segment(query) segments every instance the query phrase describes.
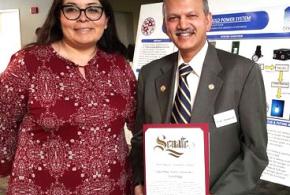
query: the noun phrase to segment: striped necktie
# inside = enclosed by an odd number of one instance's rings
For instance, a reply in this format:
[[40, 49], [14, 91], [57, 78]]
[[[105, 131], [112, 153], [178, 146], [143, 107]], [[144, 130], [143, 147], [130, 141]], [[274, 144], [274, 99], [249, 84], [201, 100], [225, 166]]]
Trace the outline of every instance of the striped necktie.
[[190, 122], [191, 114], [191, 98], [189, 89], [186, 77], [189, 76], [187, 75], [193, 71], [193, 70], [190, 65], [186, 64], [181, 64], [179, 67], [179, 82], [177, 91], [173, 107], [171, 118], [171, 122], [174, 123], [188, 123]]

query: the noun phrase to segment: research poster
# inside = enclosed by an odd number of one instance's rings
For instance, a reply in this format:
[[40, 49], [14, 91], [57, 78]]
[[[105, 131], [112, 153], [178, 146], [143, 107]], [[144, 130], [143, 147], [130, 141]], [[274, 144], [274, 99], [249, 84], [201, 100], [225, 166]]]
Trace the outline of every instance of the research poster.
[[[253, 1], [249, 0], [237, 0], [233, 1], [223, 0], [209, 0], [210, 9], [213, 15], [213, 23], [211, 31], [208, 34], [208, 40], [218, 48], [247, 57], [257, 63], [260, 67], [262, 71], [265, 85], [267, 102], [267, 121], [268, 143], [267, 151], [269, 158], [269, 164], [263, 173], [261, 179], [290, 187], [290, 85], [290, 72], [289, 68], [290, 64], [290, 0], [257, 0]], [[142, 66], [155, 59], [176, 51], [176, 49], [165, 34], [162, 25], [163, 20], [162, 11], [162, 3], [142, 5], [141, 9], [136, 42], [136, 47], [133, 64], [134, 71], [137, 77]]]
[[166, 34], [165, 34], [163, 26], [162, 3], [157, 3], [153, 4], [146, 4], [141, 6], [136, 39], [135, 49], [133, 61], [133, 69], [137, 78], [141, 67], [146, 64], [154, 60], [162, 57], [176, 51], [175, 47]]

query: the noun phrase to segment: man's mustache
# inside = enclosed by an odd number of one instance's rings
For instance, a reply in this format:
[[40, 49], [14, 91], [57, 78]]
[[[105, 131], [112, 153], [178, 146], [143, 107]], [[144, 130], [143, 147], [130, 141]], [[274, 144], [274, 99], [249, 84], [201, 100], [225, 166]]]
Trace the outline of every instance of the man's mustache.
[[182, 34], [187, 34], [185, 33], [194, 34], [195, 33], [195, 29], [189, 28], [185, 29], [179, 29], [175, 31], [175, 33], [178, 37], [179, 36]]

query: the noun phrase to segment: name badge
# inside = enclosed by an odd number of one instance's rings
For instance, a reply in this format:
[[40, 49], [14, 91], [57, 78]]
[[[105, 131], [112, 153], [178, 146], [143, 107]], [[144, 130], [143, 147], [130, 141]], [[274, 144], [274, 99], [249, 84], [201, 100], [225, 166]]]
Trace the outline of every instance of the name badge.
[[215, 124], [217, 128], [218, 128], [231, 124], [236, 123], [237, 121], [236, 115], [234, 109], [233, 109], [220, 113], [216, 114], [212, 117], [214, 117]]

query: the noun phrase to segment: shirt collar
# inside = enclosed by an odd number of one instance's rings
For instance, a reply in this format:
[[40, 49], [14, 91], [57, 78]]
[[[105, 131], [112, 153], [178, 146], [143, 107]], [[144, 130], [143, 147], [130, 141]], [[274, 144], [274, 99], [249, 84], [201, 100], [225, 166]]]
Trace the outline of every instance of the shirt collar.
[[[206, 54], [208, 47], [208, 43], [206, 40], [206, 42], [199, 52], [194, 56], [188, 64], [192, 67], [197, 76], [200, 77], [203, 65], [203, 64]], [[178, 66], [184, 63], [184, 60], [183, 60], [181, 55], [179, 51], [178, 54]]]

